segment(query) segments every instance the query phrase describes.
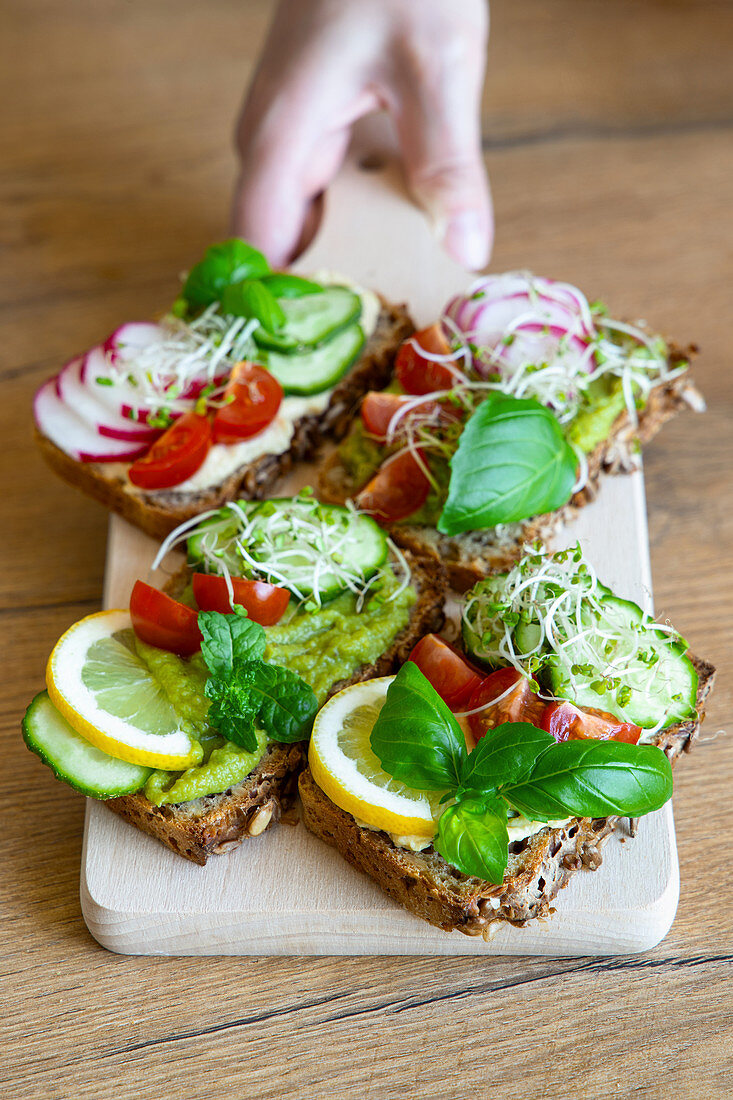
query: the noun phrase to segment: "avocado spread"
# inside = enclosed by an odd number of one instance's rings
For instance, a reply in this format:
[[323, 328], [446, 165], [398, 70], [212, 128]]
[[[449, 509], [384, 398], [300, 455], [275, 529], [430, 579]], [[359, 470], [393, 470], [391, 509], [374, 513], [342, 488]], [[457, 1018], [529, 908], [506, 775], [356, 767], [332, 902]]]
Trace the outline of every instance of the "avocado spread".
[[[321, 705], [333, 684], [352, 675], [359, 666], [374, 662], [390, 645], [399, 632], [407, 625], [416, 596], [414, 588], [408, 586], [393, 599], [388, 598], [399, 588], [399, 582], [391, 568], [386, 566], [379, 580], [374, 584], [360, 612], [356, 608], [356, 596], [345, 591], [320, 608], [310, 612], [291, 601], [291, 608], [277, 625], [266, 628], [266, 659], [291, 669], [312, 687]], [[183, 772], [153, 771], [146, 784], [145, 795], [156, 805], [187, 801], [225, 790], [246, 778], [264, 754], [267, 743], [265, 735], [258, 733], [257, 751], [249, 752], [214, 733], [205, 722], [210, 700], [203, 694], [208, 672], [200, 653], [187, 660], [134, 639], [138, 654], [158, 680], [178, 714], [190, 723], [203, 748], [203, 761]], [[191, 600], [188, 591], [181, 599]]]

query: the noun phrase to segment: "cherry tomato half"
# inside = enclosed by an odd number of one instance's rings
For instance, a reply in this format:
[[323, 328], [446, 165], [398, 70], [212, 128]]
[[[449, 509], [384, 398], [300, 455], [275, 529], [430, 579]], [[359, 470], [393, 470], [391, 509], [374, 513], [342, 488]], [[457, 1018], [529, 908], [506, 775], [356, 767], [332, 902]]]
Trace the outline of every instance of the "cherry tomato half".
[[633, 724], [619, 720], [609, 713], [590, 708], [579, 708], [567, 700], [547, 704], [541, 724], [542, 728], [553, 735], [557, 741], [580, 739], [595, 739], [612, 740], [636, 744], [641, 734], [641, 728]]
[[455, 383], [455, 376], [452, 369], [458, 361], [451, 361], [450, 365], [437, 362], [420, 355], [419, 347], [432, 354], [447, 355], [452, 351], [441, 324], [437, 323], [416, 333], [401, 345], [395, 360], [395, 376], [406, 393], [416, 395], [451, 388]]
[[211, 428], [208, 418], [192, 411], [182, 416], [153, 443], [147, 453], [133, 463], [129, 470], [129, 479], [137, 486], [146, 489], [163, 489], [178, 485], [190, 477], [200, 468], [211, 446]]
[[482, 709], [470, 715], [468, 720], [472, 733], [476, 739], [483, 737], [487, 731], [505, 722], [526, 722], [539, 727], [546, 706], [529, 687], [529, 680], [512, 667], [498, 669], [483, 679], [469, 700], [466, 710]]
[[[244, 607], [250, 619], [263, 626], [273, 625], [281, 619], [289, 603], [290, 593], [287, 589], [262, 581], [243, 578], [231, 578], [235, 603]], [[220, 612], [224, 614], [233, 613], [225, 577], [200, 573], [194, 573], [192, 579], [193, 595], [200, 610]]]
[[213, 430], [214, 441], [218, 443], [235, 443], [253, 436], [265, 429], [275, 417], [282, 401], [283, 391], [277, 379], [267, 369], [243, 361], [234, 367], [224, 394], [225, 403], [214, 415]]
[[[365, 396], [361, 409], [362, 421], [367, 432], [379, 440], [384, 440], [390, 423], [396, 412], [406, 404], [412, 402], [415, 395], [402, 395], [372, 391]], [[435, 423], [449, 424], [462, 418], [462, 410], [450, 404], [428, 399], [416, 406], [414, 411], [421, 419], [431, 417]], [[405, 415], [405, 420], [414, 414], [410, 412]], [[403, 421], [398, 422], [398, 430]]]
[[198, 625], [197, 612], [144, 582], [137, 580], [133, 588], [130, 601], [130, 613], [135, 634], [145, 643], [164, 649], [182, 656], [191, 656], [201, 648], [201, 635]]
[[460, 709], [480, 684], [481, 676], [452, 645], [436, 634], [426, 634], [417, 644], [411, 652], [409, 659], [415, 663], [448, 706], [455, 710]]
[[430, 484], [421, 467], [412, 452], [406, 450], [385, 462], [356, 498], [357, 506], [367, 512], [371, 513], [376, 521], [381, 524], [389, 524], [405, 518], [419, 510], [427, 499], [430, 489]]

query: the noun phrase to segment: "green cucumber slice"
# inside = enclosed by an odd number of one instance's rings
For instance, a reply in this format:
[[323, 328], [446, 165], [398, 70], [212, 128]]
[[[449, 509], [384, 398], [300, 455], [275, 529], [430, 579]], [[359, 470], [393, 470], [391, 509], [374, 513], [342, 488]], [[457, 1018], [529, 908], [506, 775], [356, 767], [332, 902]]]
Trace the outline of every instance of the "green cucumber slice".
[[[569, 699], [578, 705], [603, 710], [648, 730], [661, 724], [663, 728], [695, 715], [698, 677], [690, 659], [685, 655], [686, 644], [651, 625], [644, 627], [642, 609], [632, 602], [604, 594], [602, 614], [589, 616], [590, 631], [582, 642], [572, 639], [563, 646], [563, 656], [551, 655], [543, 674], [555, 697]], [[618, 645], [629, 651], [622, 668], [621, 686], [630, 689], [630, 699], [622, 701], [616, 688], [601, 688], [599, 676], [576, 673], [571, 679], [568, 668], [575, 663], [603, 668], [611, 655], [606, 654], [604, 633], [607, 629], [622, 637]]]
[[371, 517], [341, 506], [320, 503], [311, 497], [301, 496], [293, 498], [278, 498], [260, 502], [240, 502], [239, 506], [246, 517], [246, 525], [232, 510], [226, 509], [205, 521], [188, 537], [188, 561], [211, 572], [229, 571], [233, 575], [258, 576], [289, 589], [298, 598], [314, 597], [320, 603], [326, 602], [350, 587], [359, 588], [371, 578], [387, 560], [389, 549], [387, 535]]
[[313, 395], [333, 387], [347, 372], [360, 355], [365, 343], [365, 337], [360, 325], [351, 325], [317, 348], [296, 355], [282, 354], [272, 351], [268, 351], [266, 366], [281, 384], [286, 395]]
[[359, 320], [362, 308], [360, 296], [346, 286], [329, 286], [320, 293], [310, 293], [293, 298], [283, 297], [277, 300], [285, 316], [285, 322], [276, 335], [260, 328], [254, 332], [254, 339], [260, 346], [291, 354], [298, 354], [301, 350], [313, 348], [331, 339], [341, 330]]
[[53, 772], [56, 777], [83, 794], [102, 800], [136, 792], [142, 788], [153, 769], [118, 760], [88, 742], [75, 731], [50, 701], [47, 691], [43, 691], [34, 698], [27, 710], [22, 722], [23, 736], [26, 744]]

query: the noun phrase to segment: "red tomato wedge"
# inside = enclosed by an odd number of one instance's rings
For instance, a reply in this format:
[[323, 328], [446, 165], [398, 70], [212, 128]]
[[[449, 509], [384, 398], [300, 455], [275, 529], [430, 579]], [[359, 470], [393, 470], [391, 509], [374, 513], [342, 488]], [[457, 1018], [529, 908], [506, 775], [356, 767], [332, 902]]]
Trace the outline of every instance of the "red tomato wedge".
[[420, 348], [432, 354], [447, 355], [453, 351], [439, 322], [416, 333], [413, 337], [403, 343], [397, 354], [395, 362], [395, 376], [406, 393], [416, 395], [451, 388], [455, 383], [455, 363], [460, 361], [451, 361], [449, 365], [432, 360], [420, 355]]
[[[393, 417], [398, 411], [413, 399], [409, 396], [373, 391], [366, 394], [361, 407], [362, 421], [367, 432], [381, 440], [385, 438], [390, 423]], [[428, 403], [435, 406], [435, 401]]]
[[539, 728], [546, 705], [529, 688], [529, 680], [512, 667], [497, 670], [484, 678], [472, 695], [466, 709], [470, 711], [480, 707], [477, 713], [470, 714], [468, 719], [471, 730], [476, 739], [483, 737], [487, 731], [505, 722], [527, 722]]
[[553, 735], [557, 741], [580, 739], [595, 739], [612, 740], [634, 744], [638, 742], [641, 732], [641, 728], [633, 724], [619, 720], [611, 714], [590, 708], [580, 709], [567, 700], [547, 704], [541, 724], [542, 728]]
[[[381, 441], [385, 439], [390, 422], [398, 410], [414, 400], [415, 395], [402, 395], [372, 391], [367, 394], [362, 404], [361, 413], [364, 426], [368, 433]], [[435, 422], [449, 423], [461, 419], [462, 411], [457, 407], [434, 400], [428, 400], [414, 406], [414, 415], [424, 418], [433, 417]], [[405, 420], [413, 415], [411, 411], [405, 415]], [[398, 430], [404, 420], [398, 422]]]
[[[232, 577], [231, 581], [234, 595], [234, 603], [242, 606], [251, 620], [263, 626], [273, 625], [281, 619], [289, 603], [290, 593], [287, 589], [258, 580]], [[223, 576], [194, 573], [192, 578], [193, 594], [199, 609], [207, 611], [214, 611], [226, 614], [232, 611], [226, 580]]]
[[208, 418], [192, 411], [182, 416], [155, 441], [146, 454], [133, 463], [129, 471], [129, 479], [137, 486], [146, 489], [163, 489], [178, 485], [190, 477], [200, 468], [210, 448], [212, 440], [211, 428]]
[[145, 643], [170, 651], [184, 657], [191, 656], [201, 648], [201, 635], [198, 625], [197, 612], [144, 582], [137, 580], [133, 588], [130, 601], [130, 613], [135, 634]]
[[235, 443], [253, 436], [264, 430], [272, 421], [276, 415], [283, 397], [283, 390], [277, 379], [265, 368], [242, 361], [234, 367], [224, 394], [225, 403], [214, 415], [213, 430], [214, 441], [218, 443]]
[[411, 652], [409, 659], [415, 663], [448, 706], [455, 710], [460, 709], [480, 684], [481, 676], [452, 645], [436, 634], [427, 634], [417, 644]]
[[430, 492], [430, 483], [411, 451], [404, 451], [394, 457], [387, 460], [356, 498], [356, 503], [359, 508], [373, 515], [374, 519], [381, 524], [389, 524], [408, 517], [422, 507]]

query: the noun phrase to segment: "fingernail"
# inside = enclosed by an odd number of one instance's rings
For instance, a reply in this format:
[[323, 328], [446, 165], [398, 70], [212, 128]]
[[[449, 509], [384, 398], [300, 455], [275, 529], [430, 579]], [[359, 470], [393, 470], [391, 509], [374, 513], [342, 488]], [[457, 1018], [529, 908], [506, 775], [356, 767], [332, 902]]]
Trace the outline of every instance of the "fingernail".
[[476, 211], [465, 211], [451, 217], [446, 226], [442, 238], [442, 243], [445, 248], [457, 261], [470, 270], [476, 270], [485, 266], [488, 260], [488, 242], [486, 228]]

